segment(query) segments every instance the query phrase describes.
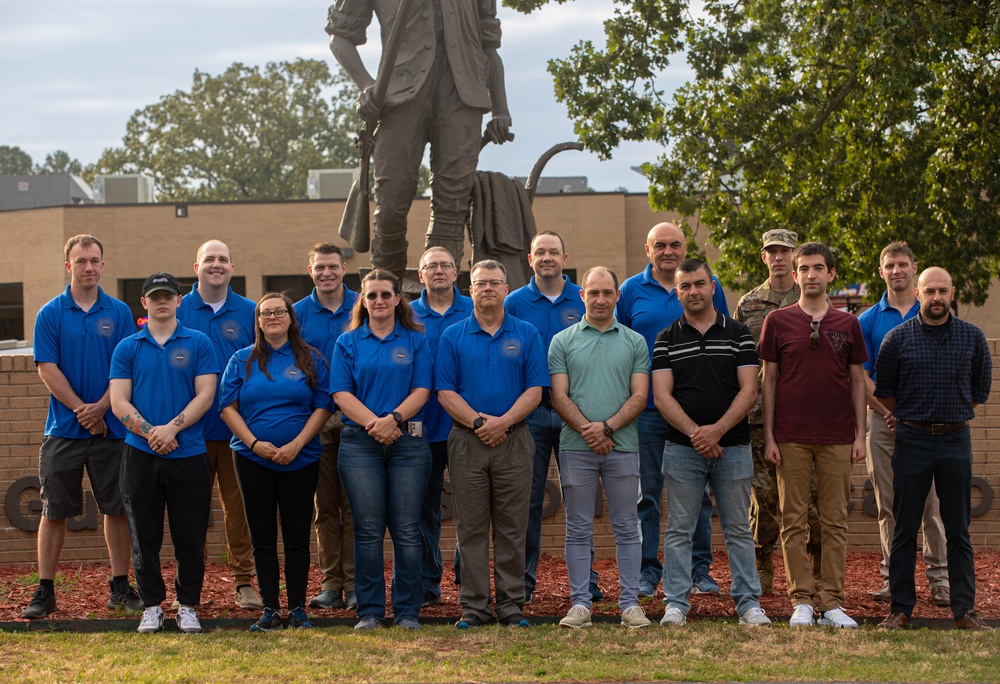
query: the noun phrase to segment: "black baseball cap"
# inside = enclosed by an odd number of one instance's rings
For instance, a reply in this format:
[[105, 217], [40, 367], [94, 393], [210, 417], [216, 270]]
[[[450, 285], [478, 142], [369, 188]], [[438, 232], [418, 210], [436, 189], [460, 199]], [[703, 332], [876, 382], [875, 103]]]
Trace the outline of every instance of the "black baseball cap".
[[146, 297], [151, 293], [155, 291], [162, 290], [170, 292], [176, 295], [180, 295], [180, 287], [176, 278], [171, 274], [162, 272], [152, 274], [145, 280], [142, 290], [142, 296]]

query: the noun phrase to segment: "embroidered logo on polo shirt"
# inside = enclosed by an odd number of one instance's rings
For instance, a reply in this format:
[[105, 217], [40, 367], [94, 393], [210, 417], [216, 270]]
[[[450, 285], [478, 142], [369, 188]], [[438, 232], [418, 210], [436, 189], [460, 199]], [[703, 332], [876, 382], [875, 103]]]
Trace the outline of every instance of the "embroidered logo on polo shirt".
[[296, 366], [292, 365], [285, 368], [282, 374], [284, 378], [291, 380], [296, 380], [304, 376], [304, 373]]
[[566, 307], [560, 311], [560, 322], [563, 327], [568, 327], [577, 323], [582, 319], [582, 313], [577, 309], [570, 307]]
[[226, 340], [231, 341], [238, 340], [242, 327], [236, 320], [228, 319], [220, 323], [219, 329], [221, 337]]
[[500, 348], [502, 355], [508, 358], [515, 358], [521, 356], [522, 352], [522, 343], [519, 339], [512, 337], [504, 339], [500, 343]]
[[180, 369], [188, 367], [191, 361], [192, 355], [190, 351], [183, 347], [178, 347], [170, 351], [169, 356], [169, 362], [172, 367]]
[[113, 336], [115, 329], [115, 324], [114, 320], [108, 317], [102, 317], [96, 321], [95, 328], [98, 335], [105, 338], [110, 338]]
[[396, 346], [390, 352], [390, 358], [392, 362], [398, 365], [410, 365], [412, 362], [412, 352], [407, 348], [403, 346]]

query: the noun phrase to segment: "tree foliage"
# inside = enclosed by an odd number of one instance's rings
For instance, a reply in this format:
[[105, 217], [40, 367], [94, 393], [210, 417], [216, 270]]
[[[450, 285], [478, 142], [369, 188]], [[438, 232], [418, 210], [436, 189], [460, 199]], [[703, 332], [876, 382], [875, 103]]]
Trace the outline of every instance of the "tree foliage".
[[351, 168], [358, 164], [352, 137], [361, 124], [353, 106], [358, 92], [352, 82], [340, 71], [332, 75], [325, 61], [299, 59], [289, 62], [269, 63], [263, 68], [235, 63], [218, 76], [195, 70], [191, 90], [175, 92], [132, 114], [121, 147], [106, 149], [97, 165], [99, 173], [145, 173], [154, 177], [159, 198], [164, 201], [267, 200], [305, 198], [308, 169]]
[[30, 155], [17, 146], [12, 146], [2, 145], [0, 148], [0, 175], [30, 175], [32, 172], [32, 166], [33, 162]]
[[[607, 157], [623, 139], [662, 142], [665, 152], [645, 166], [653, 206], [678, 211], [710, 229], [710, 239], [723, 253], [717, 268], [723, 283], [742, 290], [767, 276], [759, 257], [761, 232], [779, 226], [796, 230], [802, 239], [826, 241], [838, 252], [839, 283], [868, 282], [877, 293], [883, 288], [875, 269], [880, 248], [892, 240], [908, 240], [923, 265], [942, 265], [952, 273], [962, 301], [981, 304], [1000, 265], [1000, 72], [1000, 4], [995, 0], [884, 0], [878, 3], [843, 0], [704, 0], [696, 10], [681, 0], [616, 0], [615, 16], [605, 24], [606, 46], [580, 42], [567, 58], [550, 62], [557, 96], [565, 105], [585, 146]], [[685, 60], [694, 77], [672, 94], [665, 93], [661, 81], [672, 60]], [[550, 0], [505, 0], [507, 5], [525, 12], [539, 8]]]

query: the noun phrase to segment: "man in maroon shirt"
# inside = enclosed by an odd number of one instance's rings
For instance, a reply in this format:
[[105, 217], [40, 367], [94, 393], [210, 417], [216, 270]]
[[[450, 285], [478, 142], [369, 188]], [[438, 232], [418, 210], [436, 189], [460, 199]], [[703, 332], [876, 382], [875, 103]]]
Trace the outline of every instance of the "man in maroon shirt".
[[[794, 278], [801, 291], [798, 303], [773, 312], [765, 319], [758, 350], [764, 369], [762, 392], [766, 459], [776, 465], [780, 509], [782, 516], [781, 542], [793, 611], [790, 626], [813, 626], [814, 622], [814, 595], [818, 595], [821, 625], [855, 628], [858, 624], [841, 609], [844, 598], [843, 586], [846, 571], [847, 517], [851, 466], [865, 457], [865, 388], [863, 363], [869, 359], [859, 323], [854, 316], [831, 307], [825, 290], [835, 277], [832, 254], [827, 246], [816, 242], [800, 245], [793, 254]], [[811, 473], [816, 468], [822, 547], [822, 581], [816, 588], [806, 548]]]

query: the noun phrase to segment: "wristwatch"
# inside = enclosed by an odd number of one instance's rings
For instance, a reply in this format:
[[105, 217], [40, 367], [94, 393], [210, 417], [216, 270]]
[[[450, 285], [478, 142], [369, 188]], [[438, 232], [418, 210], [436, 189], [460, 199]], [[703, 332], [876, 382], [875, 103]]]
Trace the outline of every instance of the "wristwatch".
[[604, 431], [605, 436], [612, 437], [614, 433], [614, 429], [610, 427], [607, 421], [603, 421]]
[[482, 427], [485, 421], [482, 417], [478, 417], [474, 420], [473, 424], [473, 428], [477, 430]]
[[401, 413], [397, 411], [393, 411], [391, 414], [393, 419], [398, 423], [401, 423], [403, 420]]

